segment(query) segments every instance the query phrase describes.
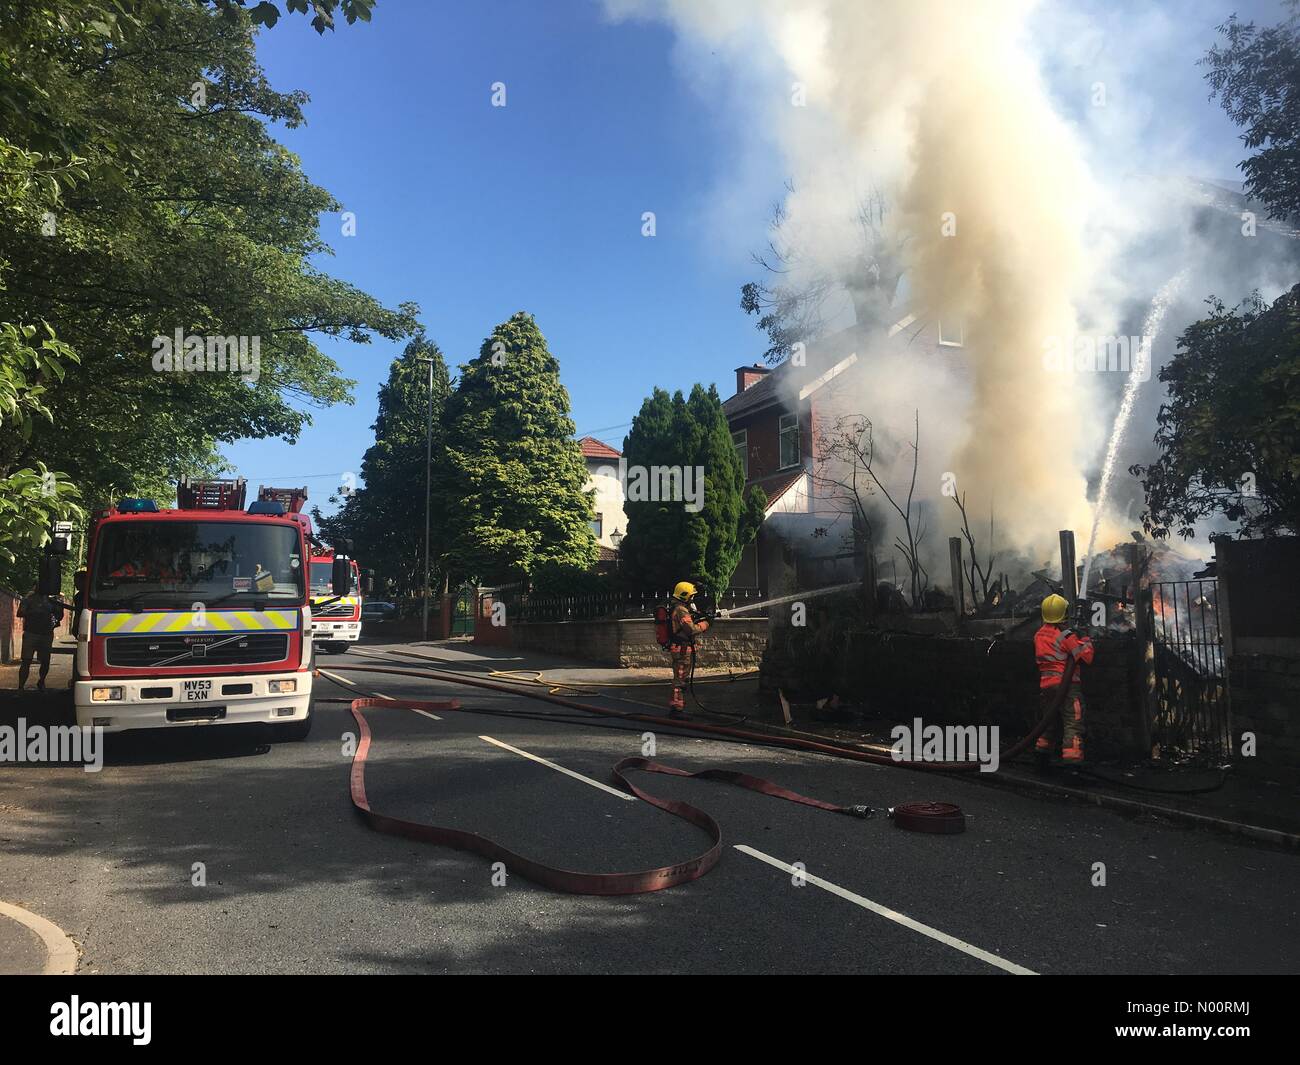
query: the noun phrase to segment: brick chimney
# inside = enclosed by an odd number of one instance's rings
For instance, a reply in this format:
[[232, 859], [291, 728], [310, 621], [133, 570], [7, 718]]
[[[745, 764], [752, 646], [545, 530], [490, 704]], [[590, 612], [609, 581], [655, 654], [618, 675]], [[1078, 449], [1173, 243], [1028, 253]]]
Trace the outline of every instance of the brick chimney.
[[757, 363], [750, 366], [743, 366], [735, 369], [737, 394], [746, 390], [771, 372], [769, 368]]

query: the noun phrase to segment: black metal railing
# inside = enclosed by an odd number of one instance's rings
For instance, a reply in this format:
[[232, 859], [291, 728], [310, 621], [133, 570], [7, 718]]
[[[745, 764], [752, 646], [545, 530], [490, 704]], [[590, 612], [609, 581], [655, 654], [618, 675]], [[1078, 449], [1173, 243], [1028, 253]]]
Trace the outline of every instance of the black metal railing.
[[1152, 581], [1152, 627], [1156, 688], [1152, 739], [1159, 744], [1163, 753], [1229, 758], [1232, 750], [1229, 692], [1219, 620], [1217, 582], [1213, 580]]

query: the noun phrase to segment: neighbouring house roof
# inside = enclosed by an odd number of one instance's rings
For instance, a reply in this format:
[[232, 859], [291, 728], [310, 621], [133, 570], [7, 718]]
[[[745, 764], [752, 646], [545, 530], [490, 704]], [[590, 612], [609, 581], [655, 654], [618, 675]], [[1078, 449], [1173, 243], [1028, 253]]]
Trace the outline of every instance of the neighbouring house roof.
[[773, 505], [803, 477], [806, 471], [800, 468], [786, 471], [750, 482], [746, 487], [755, 486], [761, 488], [767, 496], [767, 502], [765, 512], [770, 511]]
[[618, 552], [614, 549], [606, 546], [602, 544], [598, 544], [598, 562], [609, 562], [618, 559]]
[[582, 456], [587, 459], [617, 459], [621, 457], [621, 452], [599, 440], [590, 436], [584, 436], [579, 440]]

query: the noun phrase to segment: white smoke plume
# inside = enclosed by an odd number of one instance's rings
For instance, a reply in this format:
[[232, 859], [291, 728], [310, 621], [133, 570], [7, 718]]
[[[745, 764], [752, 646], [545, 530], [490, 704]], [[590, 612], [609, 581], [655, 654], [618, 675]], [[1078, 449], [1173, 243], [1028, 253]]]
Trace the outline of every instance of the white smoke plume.
[[[920, 406], [923, 449], [940, 471], [951, 471], [976, 507], [996, 495], [1000, 527], [1036, 539], [1087, 519], [1085, 461], [1097, 449], [1096, 426], [1080, 416], [1080, 394], [1043, 366], [1045, 338], [1074, 333], [1074, 305], [1084, 274], [1082, 202], [1089, 196], [1089, 176], [1071, 132], [1054, 111], [1022, 37], [1030, 4], [1017, 0], [971, 4], [937, 0], [862, 3], [857, 0], [769, 0], [700, 4], [670, 1], [658, 4], [611, 4], [616, 13], [659, 14], [749, 79], [755, 55], [776, 56], [785, 67], [785, 78], [767, 85], [772, 104], [764, 112], [793, 180], [784, 227], [799, 234], [800, 247], [829, 263], [844, 259], [859, 236], [850, 223], [864, 194], [878, 189], [890, 206], [886, 224], [903, 249], [910, 309], [922, 321], [961, 321], [970, 369], [968, 392], [903, 389], [897, 373], [868, 369], [868, 415], [878, 422], [911, 422], [912, 408]], [[923, 494], [937, 498], [940, 484], [931, 468]], [[790, 93], [803, 89], [807, 106], [792, 105]]]
[[[1231, 277], [1224, 256], [1191, 234], [1191, 210], [1154, 177], [1223, 176], [1199, 171], [1183, 131], [1159, 123], [1159, 103], [1137, 91], [1137, 82], [1170, 89], [1156, 59], [1160, 42], [1179, 36], [1186, 70], [1177, 92], [1204, 95], [1191, 55], [1213, 43], [1217, 16], [1203, 0], [1177, 12], [1120, 10], [1103, 26], [1088, 7], [1050, 0], [648, 0], [605, 0], [611, 16], [664, 20], [677, 31], [679, 68], [738, 134], [735, 155], [746, 161], [774, 149], [791, 181], [780, 233], [800, 250], [785, 283], [832, 273], [861, 246], [853, 221], [864, 199], [879, 192], [889, 206], [886, 237], [903, 250], [907, 310], [921, 321], [958, 320], [965, 328], [960, 367], [922, 355], [913, 363], [866, 352], [860, 411], [898, 443], [911, 440], [913, 410], [920, 408], [922, 461], [918, 493], [931, 502], [934, 542], [956, 533], [955, 512], [940, 492], [940, 474], [953, 472], [975, 518], [995, 509], [1000, 547], [1048, 560], [1061, 527], [1088, 536], [1100, 464], [1124, 382], [1118, 374], [1059, 373], [1043, 360], [1050, 345], [1068, 346], [1079, 333], [1100, 337], [1137, 332], [1157, 291], [1194, 258], [1200, 263], [1155, 344], [1157, 367], [1211, 291], [1234, 303], [1250, 290], [1235, 291], [1246, 246], [1236, 252]], [[1149, 444], [1161, 385], [1153, 378], [1144, 385], [1115, 480], [1124, 505], [1103, 523], [1099, 543], [1107, 546], [1139, 524], [1140, 492], [1125, 470]], [[718, 246], [754, 248], [762, 234], [735, 230], [734, 196], [752, 196], [752, 176], [741, 172], [717, 193]], [[1048, 61], [1072, 73], [1071, 97], [1054, 97], [1042, 68]], [[910, 474], [910, 449], [900, 446], [894, 483]], [[1239, 146], [1228, 145], [1215, 159], [1240, 158]], [[1249, 276], [1272, 277], [1262, 261]]]

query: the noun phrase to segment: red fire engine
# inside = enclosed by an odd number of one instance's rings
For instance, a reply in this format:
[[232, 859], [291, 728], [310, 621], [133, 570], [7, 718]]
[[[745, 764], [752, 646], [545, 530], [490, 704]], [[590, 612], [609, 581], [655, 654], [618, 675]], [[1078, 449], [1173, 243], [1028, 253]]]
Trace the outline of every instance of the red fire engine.
[[[85, 606], [78, 619], [74, 700], [78, 724], [114, 731], [221, 723], [268, 722], [286, 739], [303, 739], [309, 731], [313, 650], [308, 568], [311, 555], [307, 526], [276, 500], [259, 500], [246, 509], [244, 480], [181, 481], [176, 509], [160, 509], [152, 499], [128, 499], [94, 516], [89, 530]], [[333, 578], [343, 595], [351, 584], [351, 562], [340, 554]]]

